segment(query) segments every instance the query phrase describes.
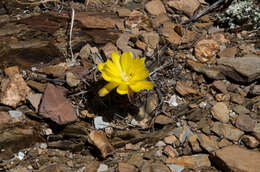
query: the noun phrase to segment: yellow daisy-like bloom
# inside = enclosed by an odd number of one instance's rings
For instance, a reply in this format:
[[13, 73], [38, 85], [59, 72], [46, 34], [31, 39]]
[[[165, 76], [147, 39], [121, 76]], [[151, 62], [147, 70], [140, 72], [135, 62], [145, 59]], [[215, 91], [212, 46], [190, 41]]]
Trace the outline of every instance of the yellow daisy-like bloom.
[[112, 62], [109, 58], [105, 63], [100, 63], [98, 66], [99, 71], [101, 72], [102, 76], [105, 80], [109, 82], [108, 84], [107, 84], [101, 89], [98, 91], [99, 96], [103, 96], [107, 95], [110, 91], [117, 87], [117, 93], [121, 94], [122, 95], [127, 94], [131, 94], [132, 90], [134, 92], [138, 92], [144, 89], [152, 89], [154, 84], [150, 81], [145, 81], [145, 79], [149, 76], [149, 72], [145, 66], [145, 58], [138, 58], [140, 57], [135, 58], [131, 52], [124, 52], [120, 58], [120, 56], [117, 52], [113, 52], [112, 55]]

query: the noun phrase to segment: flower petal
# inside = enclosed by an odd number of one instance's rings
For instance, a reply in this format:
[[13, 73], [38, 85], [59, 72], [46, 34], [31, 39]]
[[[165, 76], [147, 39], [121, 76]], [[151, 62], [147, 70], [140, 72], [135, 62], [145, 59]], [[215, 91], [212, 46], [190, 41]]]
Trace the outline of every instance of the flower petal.
[[98, 70], [101, 72], [105, 65], [105, 63], [99, 63], [98, 66]]
[[149, 76], [149, 72], [145, 66], [145, 58], [135, 58], [133, 64], [134, 68], [131, 69], [131, 71], [132, 77], [131, 82], [141, 81], [146, 79]]
[[127, 84], [121, 83], [117, 88], [117, 92], [122, 95], [124, 94], [128, 94], [128, 89], [129, 89]]
[[145, 89], [148, 90], [153, 88], [154, 86], [152, 82], [150, 81], [140, 81], [135, 83], [130, 85], [131, 90], [135, 91], [133, 92], [138, 92]]
[[133, 57], [133, 54], [130, 52], [124, 52], [121, 57], [121, 62], [120, 60], [122, 71], [123, 72], [127, 75], [128, 75], [130, 67], [131, 69], [133, 62], [134, 55]]
[[120, 72], [122, 71], [120, 61], [120, 56], [118, 52], [112, 52], [112, 56], [111, 54], [112, 60], [113, 62]]
[[118, 83], [114, 82], [110, 82], [107, 84], [102, 88], [98, 91], [99, 96], [103, 97], [104, 96], [106, 95], [117, 86], [118, 86]]

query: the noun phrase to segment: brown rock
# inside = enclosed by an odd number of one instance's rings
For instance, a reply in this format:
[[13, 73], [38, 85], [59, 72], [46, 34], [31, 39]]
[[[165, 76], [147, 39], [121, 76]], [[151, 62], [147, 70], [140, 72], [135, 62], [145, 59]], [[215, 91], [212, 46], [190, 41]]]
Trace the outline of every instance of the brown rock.
[[175, 147], [179, 146], [180, 144], [179, 140], [173, 135], [169, 135], [171, 136], [168, 136], [164, 138], [164, 142], [167, 144], [172, 145]]
[[169, 0], [167, 4], [171, 7], [176, 9], [182, 11], [190, 17], [193, 16], [194, 12], [199, 8], [200, 4], [201, 3], [197, 0]]
[[193, 133], [188, 126], [183, 126], [185, 127], [180, 127], [176, 128], [173, 130], [173, 134], [178, 138], [181, 143], [184, 143], [186, 139], [187, 139], [193, 135]]
[[217, 33], [212, 35], [212, 39], [213, 39], [219, 43], [221, 43], [221, 44], [229, 42], [225, 37], [224, 34], [220, 33]]
[[255, 86], [251, 87], [250, 92], [250, 94], [259, 96], [260, 94], [260, 85], [253, 85]]
[[178, 81], [176, 85], [176, 88], [175, 88], [177, 92], [183, 96], [190, 94], [198, 94], [198, 91], [192, 88], [189, 83], [188, 83], [184, 81]]
[[238, 106], [233, 107], [233, 111], [237, 113], [238, 114], [249, 114], [250, 112], [247, 108], [241, 105], [236, 105]]
[[245, 98], [242, 96], [238, 94], [231, 94], [231, 100], [233, 103], [242, 104], [245, 102]]
[[145, 28], [145, 24], [150, 24], [149, 21], [149, 20], [148, 16], [143, 13], [142, 12], [137, 10], [133, 10], [128, 18], [125, 22], [126, 27], [134, 29], [138, 29], [140, 26], [141, 24], [143, 28], [144, 26]]
[[215, 81], [212, 83], [214, 87], [220, 91], [225, 94], [229, 91], [227, 91], [226, 83], [225, 85], [224, 81], [220, 80], [216, 81]]
[[184, 156], [176, 158], [172, 159], [174, 158], [168, 158], [166, 161], [167, 164], [173, 164], [180, 165], [186, 167], [194, 168], [201, 167], [210, 167], [211, 165], [209, 158], [207, 154], [195, 154], [197, 155], [185, 156]]
[[41, 93], [43, 93], [45, 89], [46, 85], [47, 84], [45, 84], [31, 80], [27, 81], [27, 84], [32, 88], [36, 90]]
[[181, 39], [181, 36], [176, 33], [173, 29], [169, 28], [165, 25], [164, 26], [161, 30], [161, 32], [163, 35], [164, 36], [165, 36], [168, 41], [173, 44], [179, 44]]
[[[250, 82], [252, 81], [260, 78], [260, 60], [259, 56], [243, 56], [245, 57], [233, 58], [222, 58], [217, 60], [217, 63], [223, 65], [230, 67], [231, 69], [235, 71], [239, 74], [242, 75], [240, 76], [246, 79], [244, 80]], [[241, 80], [239, 77], [239, 76], [230, 76], [232, 79], [239, 80], [237, 81]], [[231, 73], [222, 73], [228, 76]]]
[[38, 71], [48, 75], [52, 75], [53, 77], [64, 78], [66, 69], [67, 69], [67, 67], [66, 63], [61, 63], [56, 65], [50, 66], [48, 66], [43, 68]]
[[77, 117], [74, 110], [72, 106], [64, 96], [62, 90], [61, 90], [57, 88], [53, 85], [51, 84], [47, 84], [42, 100], [40, 107], [40, 115], [46, 118], [50, 118], [53, 121], [60, 125], [68, 124], [77, 120]]
[[207, 62], [211, 60], [211, 59], [215, 57], [216, 53], [218, 52], [220, 48], [216, 41], [214, 40], [205, 40], [205, 39], [200, 41], [196, 44], [195, 49], [195, 55], [197, 59], [201, 62]]
[[85, 165], [85, 171], [83, 172], [97, 172], [97, 170], [100, 164], [100, 162], [96, 161], [92, 161], [88, 163]]
[[26, 95], [30, 93], [31, 91], [31, 90], [27, 85], [22, 76], [23, 75], [20, 75], [17, 67], [11, 67], [4, 70], [8, 73], [5, 73], [10, 77], [7, 79], [3, 79], [1, 83], [1, 90], [0, 99], [0, 103], [10, 106], [14, 107], [15, 108], [21, 101], [25, 101], [26, 97]]
[[255, 137], [247, 135], [244, 135], [244, 137], [243, 135], [241, 139], [242, 141], [246, 146], [250, 148], [254, 148], [258, 147], [260, 143]]
[[255, 151], [249, 150], [237, 145], [232, 145], [216, 151], [212, 154], [212, 158], [215, 163], [221, 171], [229, 171], [248, 172], [258, 172], [260, 168], [260, 153], [259, 151]]
[[170, 170], [167, 166], [160, 162], [156, 162], [152, 163], [146, 162], [148, 163], [145, 163], [141, 170], [141, 172], [158, 172], [156, 171], [161, 172], [170, 172]]
[[121, 162], [118, 164], [118, 171], [121, 172], [137, 172], [138, 171], [136, 167], [130, 164]]
[[92, 130], [88, 137], [89, 142], [94, 145], [99, 149], [101, 153], [103, 158], [107, 157], [110, 154], [114, 151], [114, 148], [113, 147], [109, 142], [105, 134], [102, 130], [97, 131], [93, 130], [93, 132]]
[[194, 152], [201, 152], [202, 150], [200, 147], [198, 140], [198, 136], [196, 135], [194, 135], [188, 138], [189, 144], [190, 144], [193, 151]]
[[226, 48], [218, 53], [218, 56], [221, 58], [229, 57], [230, 58], [234, 58], [237, 53], [237, 51], [238, 51], [236, 47], [232, 47], [230, 48]]
[[218, 146], [221, 148], [232, 145], [232, 143], [226, 139], [224, 137], [219, 143], [218, 141]]
[[112, 43], [111, 42], [107, 43], [104, 47], [102, 47], [103, 54], [104, 53], [107, 58], [111, 58], [112, 51], [113, 52], [117, 52], [118, 51], [117, 47]]
[[127, 17], [131, 14], [131, 10], [130, 10], [127, 8], [119, 8], [117, 11], [119, 17]]
[[79, 85], [80, 81], [77, 76], [76, 76], [71, 72], [66, 72], [66, 82], [70, 87], [74, 87], [78, 85]]
[[172, 146], [168, 145], [164, 147], [164, 153], [170, 157], [170, 158], [174, 158], [178, 156], [178, 153]]
[[10, 121], [11, 121], [12, 118], [11, 117], [7, 112], [1, 111], [0, 112], [0, 125], [2, 125], [8, 123]]
[[256, 120], [254, 120], [248, 115], [241, 114], [237, 117], [236, 122], [236, 127], [242, 130], [247, 132], [254, 131], [255, 126], [256, 124]]
[[158, 15], [162, 13], [166, 13], [166, 11], [164, 5], [161, 1], [162, 0], [152, 0], [145, 4], [145, 8], [150, 14], [154, 15]]
[[219, 122], [215, 122], [212, 127], [211, 130], [219, 136], [221, 137], [223, 136], [228, 139], [234, 141], [238, 141], [240, 138], [244, 133], [244, 132], [234, 127], [230, 124], [224, 124]]
[[154, 18], [152, 19], [152, 23], [154, 27], [158, 27], [162, 24], [168, 21], [170, 21], [170, 20], [166, 14], [164, 13], [162, 13], [160, 14]]
[[144, 32], [142, 35], [143, 39], [144, 37], [144, 41], [150, 48], [154, 49], [158, 46], [160, 38], [158, 34], [154, 32]]
[[32, 105], [36, 112], [38, 112], [39, 105], [42, 97], [42, 94], [33, 93], [29, 93], [26, 97], [26, 98], [30, 103]]
[[145, 161], [143, 158], [143, 155], [139, 153], [134, 153], [128, 161], [128, 163], [135, 166], [140, 169], [143, 165]]
[[216, 103], [213, 107], [212, 106], [211, 112], [214, 118], [224, 123], [227, 123], [229, 120], [229, 111], [225, 103], [221, 102]]
[[143, 42], [139, 40], [137, 40], [135, 44], [136, 44], [136, 46], [144, 51], [145, 51], [147, 47], [146, 43]]
[[174, 120], [169, 117], [168, 117], [164, 115], [158, 115], [155, 119], [155, 123], [158, 124], [162, 125], [166, 125], [174, 122]]
[[182, 42], [183, 43], [189, 43], [195, 40], [196, 36], [196, 33], [192, 31], [187, 30], [183, 33]]
[[209, 137], [204, 134], [198, 134], [198, 139], [202, 148], [203, 148], [209, 152], [210, 152], [214, 151], [218, 149], [218, 146], [215, 140]]

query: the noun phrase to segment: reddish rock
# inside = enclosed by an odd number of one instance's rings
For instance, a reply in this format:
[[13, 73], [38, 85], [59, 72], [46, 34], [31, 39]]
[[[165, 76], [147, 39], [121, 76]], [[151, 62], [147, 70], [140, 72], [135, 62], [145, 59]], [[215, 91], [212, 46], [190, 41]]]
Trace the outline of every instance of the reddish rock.
[[191, 87], [190, 84], [184, 81], [178, 81], [176, 85], [176, 88], [175, 88], [178, 93], [183, 96], [190, 94], [198, 94], [198, 91]]
[[91, 131], [91, 132], [88, 137], [88, 141], [92, 144], [96, 146], [100, 151], [102, 155], [103, 158], [107, 157], [110, 154], [114, 151], [114, 148], [113, 147], [108, 140], [105, 133], [101, 130], [98, 131], [95, 130]]
[[153, 27], [158, 27], [162, 24], [168, 21], [170, 21], [169, 17], [165, 14], [163, 13], [161, 13], [161, 14], [157, 16], [153, 19], [152, 20]]
[[168, 145], [164, 147], [164, 153], [170, 157], [170, 158], [174, 158], [178, 156], [178, 154], [177, 150], [175, 150], [172, 146]]
[[259, 151], [255, 151], [249, 150], [237, 145], [232, 145], [216, 151], [212, 154], [212, 159], [213, 161], [218, 167], [221, 171], [228, 171], [247, 172], [258, 172], [260, 168], [260, 153]]
[[11, 117], [7, 112], [1, 111], [0, 112], [0, 125], [2, 125], [9, 122], [9, 120], [10, 122], [12, 118]]
[[181, 165], [185, 167], [195, 168], [198, 167], [210, 167], [211, 165], [209, 158], [207, 154], [195, 154], [197, 155], [185, 156], [184, 156], [176, 158], [172, 159], [174, 158], [168, 158], [166, 161], [167, 164], [172, 164]]
[[11, 106], [15, 108], [21, 101], [25, 101], [26, 97], [26, 95], [30, 93], [31, 91], [31, 90], [27, 85], [23, 78], [19, 73], [18, 67], [17, 67], [13, 66], [15, 67], [10, 67], [6, 69], [5, 70], [7, 76], [8, 74], [8, 79], [4, 78], [1, 83], [0, 104], [1, 103], [5, 105]]
[[102, 49], [103, 52], [107, 58], [111, 58], [112, 51], [113, 52], [117, 52], [118, 51], [117, 47], [112, 43], [111, 42], [107, 43], [104, 47], [103, 45]]
[[254, 129], [256, 124], [256, 120], [254, 120], [248, 115], [240, 114], [237, 119], [236, 122], [236, 127], [242, 130], [247, 132], [254, 131]]
[[195, 47], [195, 55], [197, 59], [201, 62], [207, 62], [209, 61], [216, 56], [216, 54], [219, 50], [220, 48], [216, 41], [214, 40], [202, 40], [198, 42]]
[[166, 13], [166, 11], [164, 5], [161, 1], [162, 0], [151, 0], [153, 1], [149, 1], [146, 5], [145, 3], [145, 8], [150, 14], [154, 15], [158, 15], [162, 13]]
[[215, 81], [212, 83], [215, 88], [225, 94], [229, 91], [227, 91], [226, 83], [225, 85], [224, 81], [220, 80], [216, 81]]
[[51, 84], [47, 84], [42, 100], [39, 111], [41, 116], [48, 118], [60, 125], [68, 124], [77, 120], [77, 117], [74, 110], [72, 106], [64, 96], [63, 93], [64, 92]]
[[137, 172], [138, 171], [136, 167], [130, 164], [126, 163], [120, 162], [118, 166], [118, 171], [121, 172]]
[[168, 41], [173, 44], [179, 44], [181, 39], [181, 36], [177, 34], [174, 30], [170, 28], [165, 25], [164, 26], [161, 30], [161, 32], [163, 35], [164, 36], [165, 36]]
[[193, 17], [194, 12], [199, 8], [200, 4], [201, 3], [197, 0], [169, 0], [167, 4], [171, 7], [178, 10], [182, 11], [186, 14], [191, 17], [192, 15]]

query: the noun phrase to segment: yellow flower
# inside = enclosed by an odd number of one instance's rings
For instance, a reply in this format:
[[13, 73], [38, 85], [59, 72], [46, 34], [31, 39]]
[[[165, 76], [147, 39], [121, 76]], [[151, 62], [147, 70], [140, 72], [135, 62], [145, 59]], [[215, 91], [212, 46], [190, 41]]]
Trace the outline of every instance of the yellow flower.
[[144, 89], [152, 89], [154, 84], [150, 81], [145, 81], [145, 79], [149, 76], [149, 72], [145, 66], [145, 58], [138, 58], [140, 57], [135, 58], [131, 52], [124, 52], [120, 58], [120, 56], [117, 52], [113, 52], [112, 55], [112, 62], [109, 58], [105, 63], [100, 63], [98, 66], [99, 71], [101, 72], [102, 76], [105, 80], [109, 82], [109, 83], [105, 85], [102, 89], [99, 90], [99, 96], [103, 96], [107, 95], [110, 91], [117, 87], [117, 93], [122, 94], [120, 95], [127, 94], [131, 94], [132, 90], [134, 92], [138, 92]]

